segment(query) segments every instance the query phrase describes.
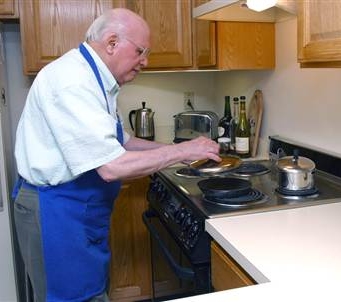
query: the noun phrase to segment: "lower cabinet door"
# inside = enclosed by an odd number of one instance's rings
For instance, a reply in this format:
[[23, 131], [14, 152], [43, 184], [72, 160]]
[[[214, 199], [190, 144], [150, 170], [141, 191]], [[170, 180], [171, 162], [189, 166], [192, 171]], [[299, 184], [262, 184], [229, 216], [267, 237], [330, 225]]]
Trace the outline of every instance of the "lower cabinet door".
[[215, 291], [218, 291], [236, 288], [256, 284], [256, 282], [236, 263], [234, 259], [229, 256], [215, 241], [212, 241], [211, 246], [211, 268], [212, 284]]

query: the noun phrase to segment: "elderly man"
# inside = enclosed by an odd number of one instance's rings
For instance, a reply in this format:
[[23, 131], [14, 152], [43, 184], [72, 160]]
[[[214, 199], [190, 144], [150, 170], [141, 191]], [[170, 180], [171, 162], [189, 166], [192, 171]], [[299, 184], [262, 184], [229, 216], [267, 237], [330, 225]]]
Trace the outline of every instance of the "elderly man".
[[15, 214], [16, 228], [25, 265], [32, 284], [36, 301], [107, 301], [106, 289], [110, 256], [108, 245], [108, 234], [112, 205], [120, 189], [120, 180], [147, 175], [178, 162], [208, 158], [219, 161], [217, 143], [203, 137], [176, 145], [166, 145], [129, 136], [123, 129], [116, 102], [120, 87], [135, 78], [141, 69], [147, 65], [150, 43], [150, 31], [148, 25], [141, 17], [126, 9], [112, 9], [96, 19], [86, 32], [86, 41], [42, 69], [37, 76], [30, 90], [17, 130], [15, 153], [19, 175], [15, 193]]

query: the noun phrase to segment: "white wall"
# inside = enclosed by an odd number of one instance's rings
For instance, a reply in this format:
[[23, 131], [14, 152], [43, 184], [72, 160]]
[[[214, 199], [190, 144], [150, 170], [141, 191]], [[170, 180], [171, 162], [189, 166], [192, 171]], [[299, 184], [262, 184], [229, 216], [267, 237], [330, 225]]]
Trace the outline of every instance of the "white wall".
[[173, 115], [180, 112], [184, 111], [184, 99], [183, 95], [185, 91], [194, 91], [194, 106], [195, 110], [217, 110], [216, 105], [213, 98], [215, 93], [214, 87], [216, 74], [215, 72], [179, 72], [175, 73], [148, 73], [139, 75], [134, 81], [123, 86], [118, 100], [120, 108], [125, 118], [125, 128], [129, 128], [128, 117], [129, 112], [133, 109], [142, 108], [141, 101], [146, 100], [146, 107], [151, 108], [155, 113], [155, 134], [158, 141], [171, 142], [174, 137], [173, 131], [174, 127]]
[[[253, 90], [258, 88], [263, 91], [265, 109], [261, 135], [263, 144], [267, 144], [267, 136], [278, 134], [333, 153], [341, 154], [341, 138], [340, 134], [341, 124], [341, 69], [324, 68], [320, 69], [301, 69], [297, 61], [297, 35], [296, 31], [297, 21], [294, 19], [289, 21], [276, 24], [276, 67], [275, 71], [257, 72], [240, 72], [220, 73], [217, 82], [217, 90], [220, 95], [224, 94], [227, 86], [231, 87], [231, 91], [238, 95], [245, 94], [251, 96]], [[262, 146], [263, 153], [266, 147]]]

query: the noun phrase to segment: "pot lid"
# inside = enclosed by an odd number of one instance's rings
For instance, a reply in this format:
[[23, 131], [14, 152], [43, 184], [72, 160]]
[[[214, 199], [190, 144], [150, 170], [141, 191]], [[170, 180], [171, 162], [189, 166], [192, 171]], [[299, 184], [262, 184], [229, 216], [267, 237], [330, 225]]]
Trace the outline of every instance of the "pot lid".
[[190, 164], [190, 168], [196, 169], [199, 173], [215, 174], [218, 173], [224, 172], [237, 168], [241, 165], [241, 161], [242, 162], [240, 158], [236, 156], [222, 156], [222, 161], [218, 163], [213, 160], [210, 159], [200, 160], [195, 161]]
[[298, 156], [298, 151], [294, 149], [294, 155], [292, 156], [288, 156], [278, 159], [277, 164], [278, 169], [283, 171], [290, 172], [310, 172], [314, 170], [315, 168], [315, 163], [311, 160], [309, 158]]

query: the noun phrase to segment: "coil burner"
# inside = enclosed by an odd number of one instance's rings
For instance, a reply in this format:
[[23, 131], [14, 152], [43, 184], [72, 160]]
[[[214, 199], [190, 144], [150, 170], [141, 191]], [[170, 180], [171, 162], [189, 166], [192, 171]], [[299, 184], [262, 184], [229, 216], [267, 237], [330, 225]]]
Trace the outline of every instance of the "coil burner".
[[281, 197], [289, 199], [297, 199], [310, 198], [314, 198], [319, 196], [319, 191], [316, 187], [312, 187], [314, 188], [299, 190], [290, 190], [283, 188], [276, 188], [275, 190]]
[[216, 197], [208, 196], [204, 194], [203, 197], [204, 200], [212, 204], [226, 207], [235, 208], [246, 208], [262, 204], [267, 202], [268, 200], [267, 196], [261, 192], [255, 189], [251, 188], [248, 192], [247, 194], [235, 197], [229, 197], [225, 198], [221, 197]]
[[188, 167], [183, 167], [185, 168], [181, 168], [177, 170], [176, 170], [174, 174], [177, 176], [188, 178], [197, 178], [201, 177], [201, 175], [199, 171], [195, 169]]
[[231, 174], [235, 176], [239, 176], [244, 177], [254, 176], [266, 174], [270, 172], [270, 169], [261, 164], [257, 163], [248, 163], [246, 162], [242, 164], [237, 168], [231, 171]]

